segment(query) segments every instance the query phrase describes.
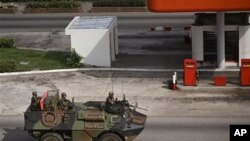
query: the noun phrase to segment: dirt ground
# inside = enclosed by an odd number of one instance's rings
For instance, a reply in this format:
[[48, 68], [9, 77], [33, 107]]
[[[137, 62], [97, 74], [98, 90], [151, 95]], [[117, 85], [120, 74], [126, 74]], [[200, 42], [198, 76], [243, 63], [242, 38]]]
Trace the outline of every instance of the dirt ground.
[[241, 94], [218, 92], [219, 93], [211, 92], [205, 92], [199, 93], [180, 91], [175, 91], [169, 90], [166, 81], [167, 77], [160, 77], [161, 73], [157, 74], [149, 72], [125, 72], [121, 73], [106, 71], [84, 71], [80, 72], [69, 72], [40, 74], [26, 75], [10, 76], [0, 76], [0, 115], [22, 115], [26, 109], [30, 102], [31, 94], [32, 90], [37, 90], [40, 96], [44, 91], [52, 89], [58, 89], [67, 93], [69, 99], [75, 97], [75, 102], [85, 102], [91, 100], [99, 100], [103, 101], [112, 89], [115, 93], [115, 97], [121, 99], [123, 94], [125, 94], [130, 103], [135, 104], [138, 100], [139, 106], [148, 109], [148, 111], [141, 111], [150, 116], [196, 116], [250, 116], [250, 94]]

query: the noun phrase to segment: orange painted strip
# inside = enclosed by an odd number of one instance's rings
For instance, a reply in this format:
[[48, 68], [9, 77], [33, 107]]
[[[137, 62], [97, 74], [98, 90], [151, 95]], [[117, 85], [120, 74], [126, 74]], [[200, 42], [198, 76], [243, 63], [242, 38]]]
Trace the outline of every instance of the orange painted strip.
[[155, 12], [189, 12], [208, 11], [245, 11], [250, 10], [250, 0], [147, 0], [148, 2], [148, 7], [150, 11]]
[[45, 92], [42, 97], [40, 101], [40, 109], [43, 110], [44, 110], [44, 101], [47, 96], [48, 96], [48, 92]]

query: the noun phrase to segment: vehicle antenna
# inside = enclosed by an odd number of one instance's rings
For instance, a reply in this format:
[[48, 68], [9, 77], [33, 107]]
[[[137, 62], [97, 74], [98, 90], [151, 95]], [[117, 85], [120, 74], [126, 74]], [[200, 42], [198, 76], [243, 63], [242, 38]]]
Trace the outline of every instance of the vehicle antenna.
[[114, 92], [113, 81], [113, 71], [111, 67], [111, 82], [112, 92]]
[[136, 107], [138, 107], [138, 97], [137, 96], [135, 97], [136, 103]]
[[124, 94], [124, 90], [123, 83], [123, 79], [122, 81], [122, 94]]
[[122, 82], [122, 88], [123, 100], [124, 102], [126, 100], [126, 96], [125, 96], [123, 84], [123, 79]]

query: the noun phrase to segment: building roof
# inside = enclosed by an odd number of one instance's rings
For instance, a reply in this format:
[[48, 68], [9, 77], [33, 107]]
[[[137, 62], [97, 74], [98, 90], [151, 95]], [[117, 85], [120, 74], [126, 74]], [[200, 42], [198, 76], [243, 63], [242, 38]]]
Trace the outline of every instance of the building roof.
[[72, 21], [68, 26], [68, 29], [107, 29], [115, 22], [117, 18], [114, 16], [93, 16], [89, 17], [91, 16], [85, 17], [85, 16], [83, 17], [75, 17]]

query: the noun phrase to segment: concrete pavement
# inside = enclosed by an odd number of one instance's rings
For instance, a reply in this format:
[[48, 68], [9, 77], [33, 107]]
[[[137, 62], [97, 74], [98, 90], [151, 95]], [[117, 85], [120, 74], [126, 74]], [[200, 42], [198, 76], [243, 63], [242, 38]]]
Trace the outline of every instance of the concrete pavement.
[[[58, 89], [67, 93], [70, 100], [74, 96], [77, 102], [85, 102], [91, 100], [105, 100], [108, 92], [112, 90], [112, 81], [113, 83], [113, 90], [117, 98], [121, 99], [123, 92], [131, 104], [135, 104], [138, 100], [139, 106], [150, 110], [145, 112], [148, 116], [162, 116], [166, 115], [174, 117], [177, 116], [242, 116], [250, 116], [250, 110], [246, 107], [250, 106], [250, 94], [248, 93], [249, 87], [245, 92], [240, 92], [238, 88], [233, 91], [223, 92], [225, 91], [205, 91], [201, 92], [197, 91], [173, 91], [168, 88], [167, 81], [171, 79], [173, 72], [169, 71], [139, 71], [135, 69], [130, 71], [119, 70], [93, 70], [89, 69], [89, 70], [73, 72], [64, 72], [25, 74], [20, 75], [0, 76], [0, 87], [1, 91], [0, 96], [0, 111], [1, 115], [22, 115], [30, 103], [31, 93], [33, 90], [37, 90], [40, 96], [45, 91], [51, 89]], [[217, 88], [211, 85], [211, 89], [215, 89]]]
[[11, 115], [13, 116], [9, 115], [0, 115], [0, 127], [11, 127], [22, 128], [23, 130], [24, 124], [24, 116], [22, 115]]

